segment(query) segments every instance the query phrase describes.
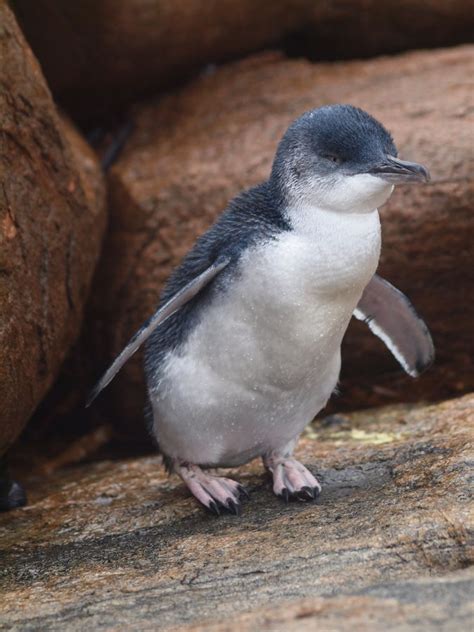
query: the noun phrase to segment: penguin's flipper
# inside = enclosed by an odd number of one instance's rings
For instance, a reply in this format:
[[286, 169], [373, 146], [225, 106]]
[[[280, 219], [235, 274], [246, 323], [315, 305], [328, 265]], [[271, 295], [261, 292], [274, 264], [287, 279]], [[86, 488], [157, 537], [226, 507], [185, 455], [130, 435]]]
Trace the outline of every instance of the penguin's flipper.
[[432, 338], [426, 325], [417, 313], [408, 298], [401, 292], [387, 281], [375, 274], [366, 287], [354, 313], [356, 318], [365, 322], [373, 333], [382, 340], [405, 371], [412, 377], [417, 377], [433, 363], [435, 353]]
[[94, 400], [98, 395], [112, 380], [126, 362], [139, 348], [149, 337], [157, 327], [176, 312], [194, 297], [220, 272], [229, 264], [231, 258], [219, 258], [219, 259], [181, 289], [149, 318], [140, 329], [136, 332], [127, 345], [117, 357], [90, 393], [85, 406], [89, 407]]

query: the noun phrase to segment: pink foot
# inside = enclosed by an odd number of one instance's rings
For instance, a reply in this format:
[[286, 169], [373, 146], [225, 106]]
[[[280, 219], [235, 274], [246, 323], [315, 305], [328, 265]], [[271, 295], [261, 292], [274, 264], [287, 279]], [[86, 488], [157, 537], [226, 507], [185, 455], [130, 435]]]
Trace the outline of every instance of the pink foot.
[[273, 474], [273, 490], [276, 495], [280, 497], [287, 503], [291, 496], [304, 501], [313, 500], [321, 493], [321, 485], [306, 467], [292, 457], [284, 457], [270, 456], [264, 458], [264, 465]]
[[239, 515], [241, 508], [240, 499], [243, 495], [248, 498], [248, 494], [242, 486], [234, 480], [209, 474], [205, 472], [198, 466], [187, 463], [174, 462], [173, 467], [174, 471], [178, 474], [198, 501], [215, 514], [219, 516], [222, 508], [235, 515]]

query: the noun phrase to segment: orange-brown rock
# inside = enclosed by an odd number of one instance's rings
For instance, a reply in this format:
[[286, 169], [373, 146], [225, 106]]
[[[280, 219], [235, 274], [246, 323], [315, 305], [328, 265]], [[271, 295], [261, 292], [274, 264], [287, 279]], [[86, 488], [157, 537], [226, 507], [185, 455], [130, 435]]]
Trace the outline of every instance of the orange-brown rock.
[[442, 46], [471, 41], [474, 26], [473, 13], [468, 0], [411, 0], [407, 1], [347, 0], [343, 2], [315, 2], [311, 0], [259, 0], [258, 4], [251, 0], [101, 0], [82, 0], [78, 3], [59, 0], [15, 0], [14, 4], [34, 51], [38, 55], [54, 93], [75, 113], [83, 115], [110, 111], [140, 96], [175, 84], [207, 64], [225, 61], [270, 45], [286, 45], [290, 51], [320, 59], [358, 57], [415, 48]]
[[176, 83], [206, 64], [221, 61], [259, 49], [301, 26], [309, 14], [309, 0], [260, 0], [257, 6], [253, 0], [111, 0], [82, 0], [78, 3], [59, 0], [15, 0], [15, 7], [34, 50], [41, 62], [52, 89], [73, 112], [81, 114], [102, 112], [119, 107], [136, 97]]
[[0, 456], [18, 435], [53, 381], [71, 344], [78, 335], [85, 301], [98, 255], [105, 222], [105, 188], [100, 168], [93, 153], [71, 124], [59, 117], [38, 65], [4, 0], [0, 1], [0, 132], [1, 140], [0, 163], [0, 325]]
[[409, 581], [399, 580], [352, 595], [319, 597], [300, 600], [290, 599], [280, 604], [273, 604], [257, 610], [238, 615], [227, 621], [209, 622], [173, 627], [171, 632], [313, 632], [317, 630], [324, 632], [379, 632], [385, 630], [392, 632], [419, 632], [423, 630], [450, 632], [469, 629], [474, 615], [473, 606], [470, 594], [474, 587], [474, 570], [470, 568], [452, 572], [440, 577], [424, 576]]
[[298, 456], [323, 482], [323, 491], [317, 503], [283, 503], [275, 497], [259, 461], [230, 473], [248, 487], [251, 496], [240, 517], [206, 515], [176, 477], [166, 477], [157, 457], [90, 463], [59, 471], [43, 481], [28, 466], [24, 478], [30, 493], [30, 506], [0, 516], [0, 626], [5, 629], [78, 630], [91, 629], [124, 630], [186, 629], [190, 625], [208, 631], [313, 630], [427, 630], [468, 631], [474, 583], [473, 514], [470, 502], [474, 427], [474, 395], [431, 406], [397, 406], [349, 415], [344, 423], [310, 428], [298, 447]]
[[468, 0], [386, 0], [382, 2], [375, 0], [346, 0], [333, 2], [312, 2], [311, 17], [300, 32], [293, 37], [288, 47], [290, 52], [304, 54], [315, 60], [334, 59], [347, 59], [373, 56], [383, 53], [394, 53], [409, 49], [418, 49], [447, 46], [465, 42], [471, 42], [474, 29], [474, 15]]
[[[389, 399], [402, 401], [414, 396], [435, 399], [472, 388], [474, 377], [469, 365], [473, 344], [474, 303], [466, 299], [473, 286], [472, 248], [473, 238], [472, 92], [468, 84], [474, 48], [463, 48], [413, 53], [374, 61], [314, 65], [305, 61], [289, 61], [270, 54], [225, 67], [177, 93], [136, 109], [134, 117], [135, 131], [125, 151], [110, 174], [111, 222], [94, 294], [89, 326], [94, 329], [85, 346], [95, 353], [91, 368], [97, 376], [155, 307], [159, 292], [171, 269], [238, 191], [267, 178], [278, 140], [290, 121], [303, 111], [330, 102], [351, 102], [368, 110], [391, 129], [403, 157], [425, 163], [432, 171], [432, 181], [428, 186], [399, 187], [381, 213], [384, 241], [380, 272], [410, 296], [432, 330], [437, 348], [437, 366], [416, 382], [402, 374], [381, 343], [362, 326], [351, 331], [343, 358], [347, 381], [343, 383], [346, 401], [336, 400], [336, 406], [362, 406]], [[113, 403], [114, 419], [128, 419], [135, 429], [143, 406], [143, 377], [139, 354], [130, 361], [102, 397]]]

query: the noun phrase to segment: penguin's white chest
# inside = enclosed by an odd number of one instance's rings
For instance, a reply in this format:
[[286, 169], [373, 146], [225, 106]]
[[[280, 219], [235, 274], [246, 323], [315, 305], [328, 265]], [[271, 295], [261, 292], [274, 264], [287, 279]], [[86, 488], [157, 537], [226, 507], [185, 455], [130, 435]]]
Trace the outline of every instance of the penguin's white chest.
[[337, 382], [340, 366], [340, 345], [352, 314], [366, 285], [376, 270], [380, 251], [380, 226], [378, 212], [359, 214], [342, 214], [306, 209], [294, 229], [251, 249], [242, 256], [237, 273], [230, 287], [208, 307], [181, 350], [168, 356], [163, 372], [164, 378], [151, 397], [155, 415], [155, 431], [165, 453], [197, 463], [234, 465], [283, 445], [299, 434], [304, 427], [325, 404]]

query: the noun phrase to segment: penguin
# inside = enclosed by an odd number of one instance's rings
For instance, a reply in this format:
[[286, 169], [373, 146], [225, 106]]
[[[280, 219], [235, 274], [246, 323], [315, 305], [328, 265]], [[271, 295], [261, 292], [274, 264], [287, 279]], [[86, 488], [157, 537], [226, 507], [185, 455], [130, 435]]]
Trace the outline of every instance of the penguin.
[[92, 391], [87, 406], [106, 387], [130, 356], [146, 341], [144, 365], [148, 392], [147, 414], [151, 430], [169, 471], [178, 474], [197, 500], [206, 508], [218, 515], [223, 511], [239, 514], [245, 490], [238, 482], [208, 470], [238, 466], [259, 457], [272, 477], [274, 493], [288, 503], [289, 499], [314, 500], [321, 491], [320, 482], [292, 455], [300, 434], [326, 404], [337, 385], [341, 366], [341, 343], [352, 316], [363, 321], [382, 340], [406, 372], [414, 378], [431, 365], [435, 353], [430, 333], [406, 296], [376, 273], [381, 247], [379, 208], [388, 200], [396, 184], [429, 182], [429, 172], [423, 165], [399, 159], [393, 139], [385, 127], [365, 111], [350, 105], [330, 105], [306, 112], [291, 124], [278, 145], [268, 180], [237, 195], [171, 274], [162, 294], [158, 309], [133, 337]]

